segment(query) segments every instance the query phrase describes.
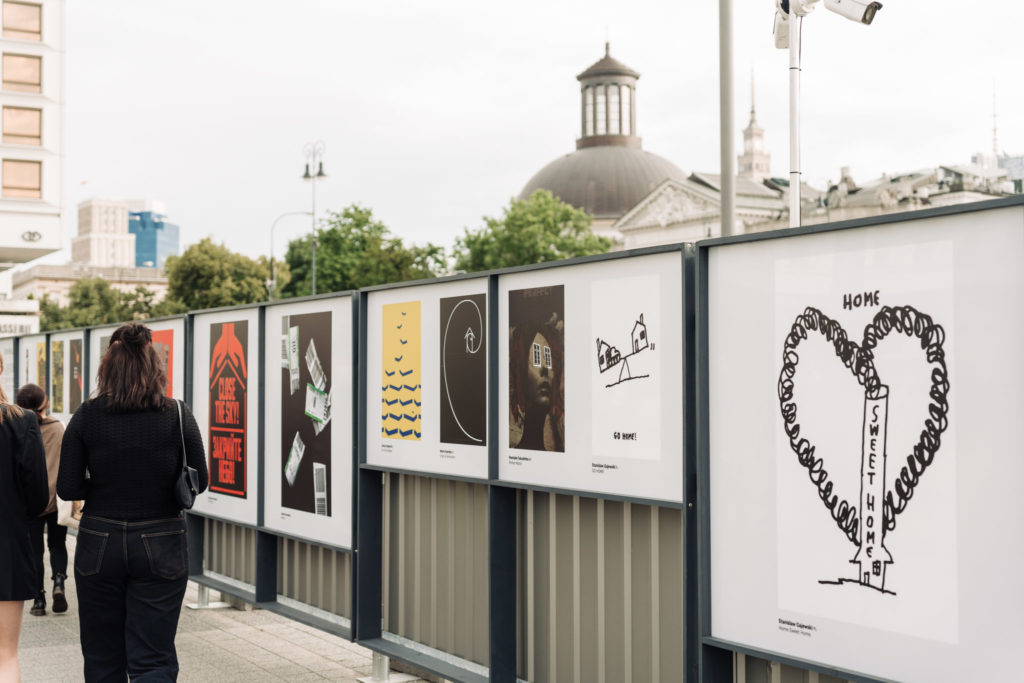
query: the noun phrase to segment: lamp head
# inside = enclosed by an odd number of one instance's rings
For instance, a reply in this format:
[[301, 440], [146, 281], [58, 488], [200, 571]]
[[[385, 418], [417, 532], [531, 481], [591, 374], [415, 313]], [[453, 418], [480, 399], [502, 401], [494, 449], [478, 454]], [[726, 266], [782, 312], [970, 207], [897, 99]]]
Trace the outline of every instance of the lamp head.
[[[316, 175], [316, 178], [323, 178], [327, 177], [323, 169], [323, 163], [324, 162], [320, 161], [318, 171]], [[308, 172], [308, 165], [307, 167], [307, 174]]]
[[310, 172], [310, 166], [308, 162], [305, 165], [305, 171], [303, 176], [301, 177], [305, 180], [308, 180], [312, 178], [312, 176]]

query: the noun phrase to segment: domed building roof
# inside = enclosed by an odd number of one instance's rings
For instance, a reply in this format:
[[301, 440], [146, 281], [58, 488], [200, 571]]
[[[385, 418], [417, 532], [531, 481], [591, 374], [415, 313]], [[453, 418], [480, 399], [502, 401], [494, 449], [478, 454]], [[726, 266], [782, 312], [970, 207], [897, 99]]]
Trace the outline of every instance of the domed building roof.
[[525, 199], [537, 189], [547, 189], [563, 201], [583, 210], [599, 219], [612, 219], [620, 217], [635, 206], [658, 185], [668, 178], [683, 180], [687, 175], [673, 163], [655, 154], [627, 146], [604, 145], [583, 148], [552, 161], [532, 177], [521, 192], [520, 199]]
[[577, 151], [556, 159], [544, 167], [527, 182], [518, 198], [525, 199], [537, 189], [547, 189], [563, 201], [588, 212], [598, 220], [611, 222], [625, 214], [658, 185], [669, 178], [683, 180], [687, 175], [673, 163], [655, 154], [642, 150], [641, 139], [636, 134], [635, 90], [640, 74], [610, 56], [610, 45], [605, 43], [605, 56], [577, 76], [581, 89], [581, 136], [576, 142]]

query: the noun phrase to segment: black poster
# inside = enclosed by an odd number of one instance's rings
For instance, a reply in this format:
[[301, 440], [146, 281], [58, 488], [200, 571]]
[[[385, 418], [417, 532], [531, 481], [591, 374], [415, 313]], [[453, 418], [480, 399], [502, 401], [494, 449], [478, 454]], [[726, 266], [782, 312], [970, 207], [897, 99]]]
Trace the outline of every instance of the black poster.
[[69, 412], [74, 413], [81, 404], [83, 392], [83, 341], [75, 339], [69, 342], [70, 359]]
[[282, 319], [281, 370], [281, 448], [283, 468], [281, 499], [282, 507], [319, 515], [330, 516], [331, 442], [332, 313], [328, 311], [287, 316]]
[[440, 441], [444, 443], [472, 445], [486, 445], [487, 398], [486, 391], [487, 350], [485, 337], [486, 295], [481, 293], [440, 299], [440, 354], [441, 382], [439, 402], [441, 409], [441, 424]]
[[564, 286], [557, 285], [509, 291], [509, 444], [511, 448], [564, 452], [565, 413], [564, 362]]
[[209, 454], [210, 490], [243, 498], [247, 496], [246, 483], [247, 363], [248, 321], [242, 321], [211, 324], [210, 340], [209, 431]]

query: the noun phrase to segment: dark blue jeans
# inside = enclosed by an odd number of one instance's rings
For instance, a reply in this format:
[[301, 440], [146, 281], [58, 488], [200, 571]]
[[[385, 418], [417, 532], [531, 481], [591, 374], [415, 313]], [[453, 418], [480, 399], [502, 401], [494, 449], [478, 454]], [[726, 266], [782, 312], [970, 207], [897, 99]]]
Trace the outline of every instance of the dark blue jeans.
[[124, 682], [128, 677], [132, 681], [175, 681], [179, 672], [174, 642], [180, 611], [188, 580], [186, 529], [184, 518], [126, 522], [86, 515], [81, 519], [74, 562], [85, 679], [87, 683]]

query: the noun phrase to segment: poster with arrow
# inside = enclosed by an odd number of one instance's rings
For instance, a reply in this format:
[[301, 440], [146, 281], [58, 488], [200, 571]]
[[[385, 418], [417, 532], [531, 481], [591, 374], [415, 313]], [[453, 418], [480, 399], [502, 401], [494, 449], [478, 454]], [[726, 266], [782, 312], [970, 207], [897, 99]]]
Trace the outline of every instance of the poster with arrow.
[[486, 294], [479, 294], [440, 298], [440, 356], [441, 380], [439, 403], [441, 408], [440, 441], [448, 444], [486, 445], [486, 373], [487, 349], [485, 336], [486, 306]]

